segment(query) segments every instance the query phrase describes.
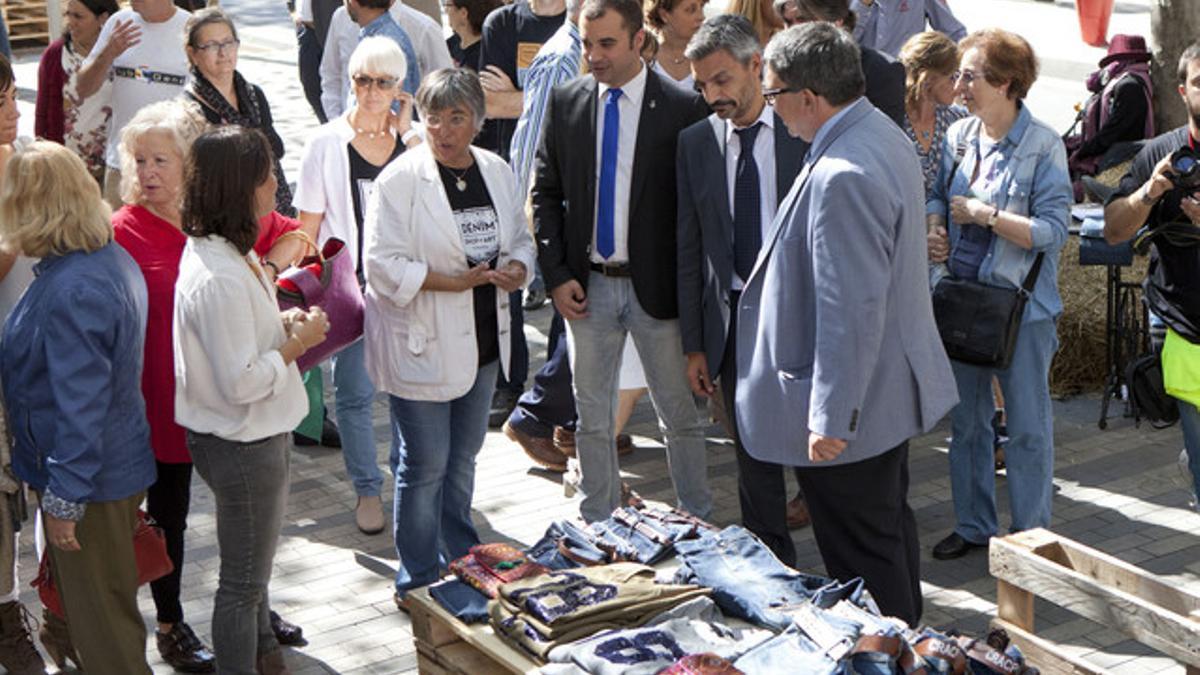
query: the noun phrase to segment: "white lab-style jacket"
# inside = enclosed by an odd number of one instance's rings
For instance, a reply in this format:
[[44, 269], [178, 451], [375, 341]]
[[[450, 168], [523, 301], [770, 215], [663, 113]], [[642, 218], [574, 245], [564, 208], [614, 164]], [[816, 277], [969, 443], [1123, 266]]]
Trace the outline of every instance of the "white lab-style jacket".
[[[365, 217], [363, 261], [367, 279], [365, 327], [366, 366], [376, 389], [409, 400], [449, 401], [468, 393], [476, 378], [478, 356], [472, 292], [423, 291], [422, 285], [429, 271], [452, 275], [468, 271], [467, 257], [436, 162], [428, 145], [422, 144], [403, 153], [380, 174]], [[511, 168], [498, 156], [481, 148], [471, 147], [497, 214], [500, 233], [499, 268], [514, 260], [523, 263], [527, 272], [524, 286], [533, 278], [536, 250]], [[510, 353], [509, 295], [497, 287], [497, 325], [501, 367], [508, 373]]]

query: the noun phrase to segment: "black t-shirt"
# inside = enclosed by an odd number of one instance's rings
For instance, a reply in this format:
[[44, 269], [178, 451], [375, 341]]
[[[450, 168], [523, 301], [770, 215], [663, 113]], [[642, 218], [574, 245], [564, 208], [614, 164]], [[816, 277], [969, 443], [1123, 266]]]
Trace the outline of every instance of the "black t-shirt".
[[[1146, 297], [1151, 310], [1180, 335], [1194, 342], [1200, 342], [1200, 246], [1181, 247], [1173, 245], [1162, 237], [1156, 237], [1152, 248], [1147, 277], [1144, 286]], [[1188, 127], [1184, 126], [1157, 137], [1148, 142], [1135, 157], [1128, 172], [1122, 179], [1117, 190], [1108, 201], [1126, 197], [1138, 191], [1151, 176], [1155, 167], [1161, 160], [1189, 142]], [[1152, 226], [1168, 222], [1190, 222], [1179, 205], [1186, 192], [1174, 189], [1164, 194], [1151, 211], [1146, 223]]]
[[459, 35], [453, 33], [446, 41], [450, 55], [456, 67], [463, 67], [476, 71], [480, 71], [480, 62], [482, 55], [482, 40], [477, 40], [468, 47], [463, 48], [461, 44], [461, 39]]
[[[487, 261], [494, 270], [499, 255], [500, 239], [498, 216], [478, 166], [475, 162], [467, 170], [453, 170], [438, 163], [438, 167], [463, 246], [467, 254], [466, 263], [472, 267]], [[479, 367], [499, 358], [496, 286], [489, 283], [473, 288], [474, 317]]]
[[405, 144], [395, 137], [395, 146], [387, 161], [381, 166], [374, 165], [361, 156], [351, 143], [347, 144], [350, 172], [349, 179], [358, 236], [358, 250], [356, 254], [357, 266], [360, 284], [363, 280], [362, 257], [363, 247], [363, 230], [366, 206], [374, 189], [374, 182], [385, 167], [405, 150]]
[[[534, 14], [525, 0], [518, 0], [512, 4], [501, 7], [491, 12], [485, 20], [482, 35], [482, 54], [480, 62], [480, 70], [489, 65], [496, 65], [507, 75], [517, 89], [523, 90], [525, 72], [544, 43], [552, 37], [564, 21], [566, 13], [550, 16], [539, 16]], [[515, 130], [516, 119], [487, 119], [476, 145], [495, 152], [507, 161], [512, 136]]]

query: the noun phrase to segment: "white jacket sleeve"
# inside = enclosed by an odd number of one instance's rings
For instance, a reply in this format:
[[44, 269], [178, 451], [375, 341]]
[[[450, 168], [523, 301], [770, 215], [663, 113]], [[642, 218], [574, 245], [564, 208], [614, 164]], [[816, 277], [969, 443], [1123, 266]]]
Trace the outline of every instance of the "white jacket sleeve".
[[406, 306], [417, 296], [428, 272], [427, 263], [413, 259], [414, 225], [413, 218], [414, 191], [421, 181], [409, 171], [394, 170], [381, 174], [374, 192], [369, 200], [364, 223], [363, 263], [368, 285], [371, 291], [398, 306]]

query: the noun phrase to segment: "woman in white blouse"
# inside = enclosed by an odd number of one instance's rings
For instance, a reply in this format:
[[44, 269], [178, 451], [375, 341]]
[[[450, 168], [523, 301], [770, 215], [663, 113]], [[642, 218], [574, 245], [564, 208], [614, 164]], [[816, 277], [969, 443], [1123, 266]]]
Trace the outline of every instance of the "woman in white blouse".
[[470, 514], [476, 456], [486, 435], [489, 411], [498, 368], [509, 369], [509, 293], [525, 285], [534, 266], [535, 249], [512, 171], [501, 157], [470, 145], [485, 117], [484, 93], [475, 72], [462, 68], [437, 70], [426, 77], [415, 96], [428, 141], [407, 152], [381, 173], [365, 224], [363, 260], [367, 278], [365, 338], [367, 370], [378, 389], [388, 393], [393, 431], [392, 462], [396, 477], [394, 509], [395, 539], [400, 560], [396, 581], [398, 603], [410, 589], [434, 582], [448, 563], [479, 542]]
[[308, 411], [307, 399], [295, 359], [324, 340], [329, 325], [322, 311], [279, 313], [273, 286], [251, 250], [258, 234], [258, 220], [274, 209], [276, 187], [269, 144], [260, 131], [229, 125], [203, 134], [192, 147], [182, 210], [183, 231], [190, 235], [181, 259], [175, 299], [173, 331], [176, 377], [176, 419], [184, 428], [195, 467], [215, 496], [220, 560], [220, 571], [212, 621], [213, 642], [218, 673], [287, 673], [282, 654], [270, 625], [267, 588], [286, 504], [289, 466], [290, 433]]

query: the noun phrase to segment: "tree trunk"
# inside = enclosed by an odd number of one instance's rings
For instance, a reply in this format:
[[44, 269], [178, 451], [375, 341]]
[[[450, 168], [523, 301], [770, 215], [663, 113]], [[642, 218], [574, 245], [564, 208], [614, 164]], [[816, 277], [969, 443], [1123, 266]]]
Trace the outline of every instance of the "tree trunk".
[[1180, 54], [1200, 35], [1200, 3], [1195, 0], [1154, 0], [1151, 22], [1154, 41], [1156, 45], [1152, 74], [1155, 92], [1154, 101], [1156, 116], [1156, 130], [1160, 133], [1186, 124], [1186, 110], [1177, 92], [1178, 83], [1176, 71]]

